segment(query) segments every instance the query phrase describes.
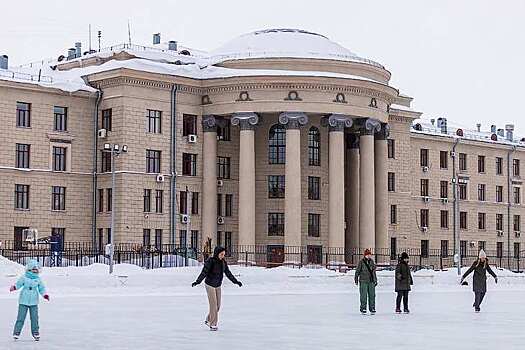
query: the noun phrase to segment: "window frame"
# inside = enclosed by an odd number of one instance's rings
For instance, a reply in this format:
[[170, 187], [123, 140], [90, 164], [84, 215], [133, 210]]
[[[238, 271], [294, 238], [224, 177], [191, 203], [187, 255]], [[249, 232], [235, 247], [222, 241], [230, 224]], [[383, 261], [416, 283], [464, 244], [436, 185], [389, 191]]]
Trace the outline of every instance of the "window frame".
[[268, 135], [268, 164], [286, 164], [286, 130], [284, 126], [280, 124], [274, 124], [269, 128]]
[[285, 217], [285, 213], [279, 212], [269, 212], [267, 215], [267, 231], [268, 236], [284, 236]]
[[28, 169], [30, 168], [30, 164], [31, 146], [30, 144], [16, 143], [15, 150], [15, 167], [21, 169]]
[[156, 134], [162, 134], [162, 111], [158, 110], [148, 109], [146, 111], [146, 122], [147, 120], [146, 131], [147, 133]]
[[286, 189], [285, 186], [286, 182], [285, 181], [285, 175], [268, 175], [267, 177], [268, 189], [268, 199], [281, 199], [285, 198]]
[[308, 213], [308, 237], [313, 237], [317, 238], [320, 237], [320, 222], [321, 214], [315, 213]]
[[51, 209], [53, 211], [65, 211], [66, 209], [66, 187], [62, 186], [52, 186], [52, 189], [51, 194], [52, 192]]
[[54, 115], [53, 130], [57, 132], [67, 132], [68, 130], [68, 107], [56, 106], [54, 106], [53, 111]]
[[308, 131], [308, 158], [309, 166], [321, 166], [321, 161], [320, 157], [321, 149], [321, 134], [319, 129], [312, 125]]
[[161, 161], [162, 151], [158, 150], [148, 149], [146, 151], [146, 173], [160, 174], [161, 172]]
[[[31, 103], [30, 103], [18, 101], [16, 103], [16, 127], [19, 128], [31, 128]], [[23, 109], [21, 108], [22, 106], [27, 107], [27, 109]]]

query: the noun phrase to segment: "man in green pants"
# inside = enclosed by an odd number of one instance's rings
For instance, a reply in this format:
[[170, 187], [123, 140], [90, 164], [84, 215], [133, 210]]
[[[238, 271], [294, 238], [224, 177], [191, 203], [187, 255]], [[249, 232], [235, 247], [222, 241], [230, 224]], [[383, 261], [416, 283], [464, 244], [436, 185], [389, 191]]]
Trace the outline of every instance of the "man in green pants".
[[369, 248], [364, 251], [364, 258], [359, 261], [355, 273], [355, 284], [359, 285], [360, 297], [360, 311], [362, 314], [366, 314], [367, 304], [368, 300], [369, 310], [371, 314], [376, 314], [375, 305], [375, 288], [377, 285], [376, 266], [372, 258], [372, 254]]

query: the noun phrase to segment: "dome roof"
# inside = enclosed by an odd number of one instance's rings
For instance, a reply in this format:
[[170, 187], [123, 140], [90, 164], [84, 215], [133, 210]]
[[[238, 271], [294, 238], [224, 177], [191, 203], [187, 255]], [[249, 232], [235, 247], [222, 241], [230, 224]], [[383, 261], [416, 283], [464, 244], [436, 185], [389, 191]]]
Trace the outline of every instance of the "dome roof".
[[257, 58], [299, 58], [326, 59], [364, 63], [383, 68], [380, 64], [371, 60], [361, 57], [340, 45], [330, 40], [326, 37], [320, 34], [297, 29], [267, 29], [244, 34], [234, 39], [210, 53], [211, 59], [216, 62], [240, 59]]

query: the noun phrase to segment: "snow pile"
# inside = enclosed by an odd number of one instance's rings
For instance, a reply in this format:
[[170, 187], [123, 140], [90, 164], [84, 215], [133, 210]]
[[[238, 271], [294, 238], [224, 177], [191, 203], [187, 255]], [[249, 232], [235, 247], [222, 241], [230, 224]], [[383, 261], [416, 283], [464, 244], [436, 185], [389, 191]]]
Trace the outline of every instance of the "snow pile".
[[23, 272], [25, 268], [21, 265], [17, 263], [11, 261], [4, 257], [0, 255], [0, 277], [3, 276], [14, 276], [19, 274]]

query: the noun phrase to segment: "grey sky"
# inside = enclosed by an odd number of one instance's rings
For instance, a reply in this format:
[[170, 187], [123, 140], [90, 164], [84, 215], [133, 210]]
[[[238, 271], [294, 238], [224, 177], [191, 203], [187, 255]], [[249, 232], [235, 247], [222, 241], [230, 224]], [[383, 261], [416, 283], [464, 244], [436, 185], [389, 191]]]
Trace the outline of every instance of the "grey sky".
[[2, 26], [0, 33], [0, 54], [9, 54], [11, 64], [19, 64], [63, 54], [76, 41], [82, 41], [87, 48], [89, 22], [94, 30], [103, 30], [102, 46], [106, 46], [127, 41], [127, 20], [131, 21], [133, 43], [150, 44], [152, 32], [161, 32], [164, 40], [173, 39], [194, 48], [209, 50], [240, 34], [254, 30], [272, 27], [302, 28], [323, 34], [360, 55], [381, 62], [393, 73], [391, 83], [401, 91], [415, 97], [413, 107], [429, 117], [446, 116], [451, 122], [472, 128], [480, 121], [486, 130], [492, 122], [502, 127], [506, 123], [516, 123], [518, 134], [525, 136], [525, 118], [521, 109], [522, 83], [525, 77], [525, 20], [525, 0], [473, 1], [444, 0], [436, 1], [406, 0], [363, 1], [345, 0], [308, 1], [304, 0], [226, 1], [207, 0], [193, 1], [128, 0], [124, 1], [107, 0], [75, 1], [8, 0], [3, 2], [0, 11]]

